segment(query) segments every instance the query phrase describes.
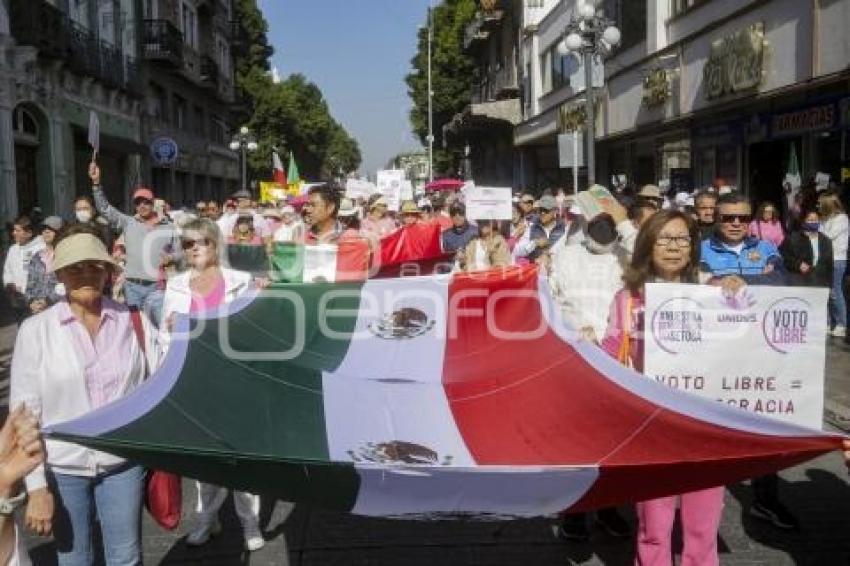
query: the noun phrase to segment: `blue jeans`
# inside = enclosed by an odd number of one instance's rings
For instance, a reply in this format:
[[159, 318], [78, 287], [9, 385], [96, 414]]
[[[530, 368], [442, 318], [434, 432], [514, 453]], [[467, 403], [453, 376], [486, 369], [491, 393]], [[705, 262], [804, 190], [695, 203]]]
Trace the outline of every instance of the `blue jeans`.
[[142, 564], [141, 545], [141, 522], [144, 470], [140, 466], [122, 467], [117, 471], [94, 477], [87, 477], [59, 474], [54, 475], [55, 487], [53, 491], [55, 499], [54, 527], [53, 532], [58, 554], [58, 566], [91, 566], [94, 562], [92, 535], [95, 513], [100, 523], [106, 566], [134, 566]]
[[141, 284], [129, 281], [124, 281], [124, 290], [125, 302], [127, 306], [142, 309], [149, 295], [156, 291], [156, 282], [153, 281], [149, 284]]
[[847, 260], [834, 261], [834, 266], [832, 287], [830, 295], [830, 322], [835, 326], [847, 327], [847, 306], [843, 288], [844, 275], [847, 265]]

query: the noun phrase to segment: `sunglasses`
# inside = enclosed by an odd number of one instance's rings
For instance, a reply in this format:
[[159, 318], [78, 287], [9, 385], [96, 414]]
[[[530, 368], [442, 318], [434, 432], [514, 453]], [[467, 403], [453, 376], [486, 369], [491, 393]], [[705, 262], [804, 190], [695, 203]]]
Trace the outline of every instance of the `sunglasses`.
[[742, 223], [742, 224], [751, 222], [752, 218], [752, 214], [724, 214], [720, 216], [720, 218], [722, 223], [729, 224], [738, 223]]
[[183, 250], [189, 250], [193, 248], [197, 244], [202, 247], [206, 247], [210, 246], [211, 242], [208, 238], [200, 238], [198, 239], [183, 239], [181, 242], [181, 246]]
[[85, 261], [82, 261], [69, 265], [62, 270], [72, 273], [78, 274], [87, 271], [95, 271], [99, 272], [105, 270], [107, 265], [102, 262], [89, 260]]

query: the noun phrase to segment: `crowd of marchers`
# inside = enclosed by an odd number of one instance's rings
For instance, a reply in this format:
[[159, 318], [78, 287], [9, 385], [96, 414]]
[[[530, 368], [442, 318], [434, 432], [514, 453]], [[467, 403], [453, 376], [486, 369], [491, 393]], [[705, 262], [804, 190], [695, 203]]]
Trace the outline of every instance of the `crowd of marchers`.
[[[474, 221], [467, 217], [463, 192], [418, 195], [391, 212], [386, 196], [349, 199], [333, 184], [316, 185], [301, 197], [259, 205], [247, 191], [238, 192], [225, 202], [205, 201], [188, 208], [172, 209], [147, 187], [133, 191], [133, 212], [122, 212], [109, 203], [100, 184], [100, 169], [90, 164], [91, 192], [76, 199], [73, 218], [28, 214], [15, 219], [3, 269], [5, 316], [0, 336], [10, 338], [0, 348], [0, 378], [11, 381], [8, 406], [15, 408], [0, 437], [0, 498], [23, 508], [23, 528], [53, 537], [59, 565], [89, 565], [95, 560], [94, 539], [101, 540], [106, 564], [141, 564], [140, 532], [145, 471], [135, 463], [71, 443], [48, 439], [42, 452], [35, 423], [47, 426], [76, 418], [127, 395], [154, 371], [168, 348], [175, 314], [202, 312], [232, 301], [251, 289], [268, 285], [267, 276], [229, 268], [226, 249], [235, 245], [273, 247], [275, 243], [334, 244], [349, 238], [365, 238], [373, 252], [382, 238], [416, 224], [439, 224], [443, 251], [451, 254], [451, 271], [466, 272], [534, 264], [547, 279], [564, 318], [587, 339], [625, 365], [643, 371], [644, 286], [650, 282], [669, 282], [716, 285], [733, 294], [747, 285], [803, 285], [830, 288], [829, 338], [846, 338], [848, 278], [848, 216], [838, 190], [818, 191], [814, 183], [804, 185], [788, 207], [769, 202], [751, 203], [746, 196], [727, 187], [711, 187], [691, 195], [670, 195], [651, 184], [632, 191], [616, 187], [592, 217], [565, 191], [515, 192], [511, 221]], [[636, 565], [671, 565], [674, 509], [680, 505], [684, 545], [682, 564], [718, 565], [717, 537], [725, 488], [720, 487], [637, 503]], [[748, 513], [781, 529], [800, 528], [794, 512], [783, 504], [776, 474], [751, 480], [754, 497]], [[201, 546], [221, 530], [218, 514], [229, 493], [223, 487], [197, 483], [197, 516], [186, 543]], [[593, 515], [562, 515], [558, 532], [566, 539], [587, 539], [592, 522], [615, 536], [632, 537], [631, 527], [617, 509], [603, 509]], [[243, 528], [245, 546], [250, 552], [264, 546], [257, 494], [233, 492], [235, 507]], [[28, 562], [19, 537], [4, 538], [4, 513], [0, 510], [0, 556], [15, 564]], [[23, 480], [23, 489], [3, 477], [13, 472]]]

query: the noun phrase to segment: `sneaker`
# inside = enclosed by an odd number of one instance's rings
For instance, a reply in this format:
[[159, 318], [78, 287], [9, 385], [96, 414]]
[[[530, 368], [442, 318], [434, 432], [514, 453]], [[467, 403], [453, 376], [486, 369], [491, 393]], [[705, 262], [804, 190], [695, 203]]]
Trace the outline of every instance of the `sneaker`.
[[587, 525], [585, 513], [579, 514], [569, 514], [562, 517], [560, 523], [557, 528], [556, 534], [560, 538], [570, 541], [584, 542], [590, 540], [590, 533]]
[[830, 335], [834, 337], [838, 337], [842, 338], [847, 336], [846, 330], [846, 326], [836, 326], [830, 331]]
[[186, 538], [186, 544], [190, 546], [201, 546], [207, 543], [211, 537], [220, 534], [222, 529], [220, 522], [217, 519], [211, 522], [203, 522], [192, 531]]
[[597, 511], [596, 516], [596, 523], [612, 537], [621, 538], [628, 538], [631, 534], [631, 528], [628, 522], [622, 516], [616, 508], [608, 508]]
[[799, 530], [800, 526], [798, 519], [779, 501], [775, 501], [770, 503], [758, 502], [754, 502], [749, 511], [750, 515], [771, 523], [778, 528], [786, 530]]
[[263, 548], [265, 544], [265, 539], [259, 531], [254, 531], [245, 534], [245, 549], [250, 552], [254, 552]]

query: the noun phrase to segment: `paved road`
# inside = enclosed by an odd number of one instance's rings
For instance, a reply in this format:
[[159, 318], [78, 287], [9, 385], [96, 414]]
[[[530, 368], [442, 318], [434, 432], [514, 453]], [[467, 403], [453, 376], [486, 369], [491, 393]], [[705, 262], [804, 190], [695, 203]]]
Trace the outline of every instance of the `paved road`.
[[[264, 509], [267, 548], [250, 556], [243, 552], [240, 530], [231, 505], [224, 510], [224, 533], [201, 549], [188, 548], [181, 542], [192, 522], [188, 516], [176, 533], [168, 533], [146, 521], [144, 528], [145, 561], [149, 564], [179, 565], [188, 564], [220, 565], [365, 566], [427, 565], [496, 566], [624, 565], [632, 562], [633, 544], [631, 540], [617, 540], [597, 531], [588, 544], [563, 543], [553, 536], [550, 522], [544, 520], [520, 521], [501, 524], [459, 523], [419, 523], [367, 519], [297, 508], [291, 514], [283, 504]], [[721, 563], [733, 566], [825, 566], [850, 564], [850, 539], [847, 535], [850, 518], [850, 479], [838, 454], [832, 454], [782, 473], [781, 493], [785, 503], [797, 513], [803, 525], [803, 532], [788, 534], [750, 518], [745, 511], [751, 500], [751, 490], [745, 485], [732, 486], [727, 492], [725, 512], [720, 532]], [[834, 341], [827, 353], [828, 422], [844, 426], [850, 424], [850, 347]], [[49, 541], [34, 541], [34, 560], [37, 566], [51, 564]], [[195, 487], [185, 481], [184, 515], [190, 515]]]

